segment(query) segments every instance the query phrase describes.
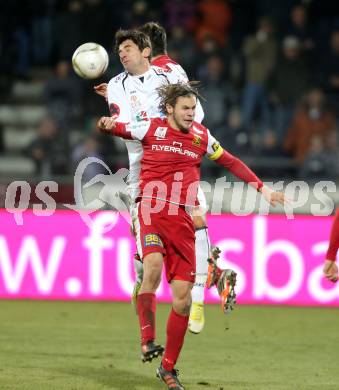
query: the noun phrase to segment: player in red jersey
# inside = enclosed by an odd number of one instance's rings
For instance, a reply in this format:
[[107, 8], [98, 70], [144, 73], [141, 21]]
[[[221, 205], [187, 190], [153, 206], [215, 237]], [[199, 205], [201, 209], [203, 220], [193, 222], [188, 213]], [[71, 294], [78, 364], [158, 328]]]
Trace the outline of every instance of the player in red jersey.
[[[95, 87], [97, 93], [107, 98], [110, 107], [114, 109], [111, 113], [121, 122], [129, 122], [141, 117], [146, 118], [159, 117], [158, 104], [156, 88], [161, 83], [167, 83], [188, 82], [187, 75], [180, 65], [169, 58], [166, 53], [166, 34], [164, 29], [156, 23], [148, 23], [141, 29], [146, 31], [119, 31], [116, 36], [116, 44], [119, 48], [119, 57], [125, 68], [125, 72], [113, 78], [109, 84], [101, 84]], [[199, 333], [204, 328], [204, 312], [203, 308], [204, 296], [204, 290], [207, 278], [208, 266], [207, 260], [210, 254], [210, 243], [204, 210], [207, 209], [205, 195], [200, 187], [198, 194], [200, 207], [194, 210], [193, 220], [195, 228], [195, 248], [197, 261], [196, 280], [192, 292], [192, 306], [189, 324], [189, 330], [194, 333]], [[127, 62], [124, 54], [126, 43], [131, 44], [131, 39], [144, 41], [145, 36], [149, 36], [154, 52], [151, 65], [143, 57], [144, 67], [136, 66], [131, 59]], [[139, 169], [138, 165], [141, 158], [142, 150], [138, 142], [126, 140], [126, 145], [129, 153], [130, 169], [129, 183], [131, 202], [130, 210], [133, 221], [134, 209], [134, 194], [138, 191], [137, 184], [139, 179], [138, 175]], [[223, 284], [227, 285], [228, 294], [224, 296], [223, 303], [224, 307], [232, 309], [234, 305], [236, 295], [234, 289], [236, 278], [236, 272], [229, 270], [223, 274]], [[132, 301], [136, 306], [136, 297], [142, 282], [143, 266], [137, 254], [134, 261], [136, 280], [132, 296]], [[196, 122], [201, 122], [204, 114], [201, 106], [198, 102], [195, 118]], [[144, 81], [140, 83], [139, 76], [143, 76]], [[129, 58], [133, 48], [129, 47]], [[125, 37], [125, 41], [121, 41], [121, 37]]]
[[[211, 255], [211, 247], [206, 218], [207, 202], [204, 194], [201, 188], [199, 188], [198, 197], [199, 201], [199, 205], [192, 213], [193, 222], [195, 229], [196, 279], [192, 291], [192, 303], [188, 329], [193, 333], [197, 334], [201, 332], [204, 326], [205, 321], [204, 310], [204, 297], [206, 282], [209, 288], [214, 285], [218, 286], [218, 291], [222, 299], [222, 304], [224, 312], [228, 312], [233, 309], [236, 296], [234, 289], [236, 280], [236, 274], [233, 270], [227, 269], [224, 273], [218, 268], [215, 260]], [[149, 37], [152, 45], [152, 52], [151, 65], [160, 67], [168, 74], [177, 74], [180, 81], [182, 79], [188, 82], [188, 78], [184, 69], [176, 62], [167, 55], [167, 38], [165, 29], [159, 23], [153, 22], [148, 22], [139, 29]], [[218, 248], [215, 248], [215, 254], [219, 255]], [[139, 275], [141, 275], [140, 267], [139, 269]], [[139, 276], [140, 281], [143, 276]], [[225, 289], [220, 288], [225, 285]]]
[[330, 240], [323, 269], [323, 272], [326, 278], [327, 279], [333, 282], [338, 282], [338, 267], [336, 263], [335, 263], [338, 250], [339, 246], [339, 207], [334, 218], [333, 224], [331, 229]]
[[199, 184], [201, 159], [205, 155], [257, 189], [271, 204], [284, 203], [284, 193], [274, 191], [263, 185], [262, 181], [241, 161], [223, 149], [206, 127], [193, 121], [198, 93], [190, 84], [172, 84], [161, 87], [159, 93], [161, 98], [160, 109], [167, 115], [165, 119], [157, 118], [142, 122], [129, 124], [119, 123], [112, 117], [101, 117], [97, 126], [104, 132], [127, 139], [136, 139], [142, 143], [143, 155], [141, 162], [140, 185], [140, 194], [137, 200], [138, 204], [137, 245], [144, 262], [144, 275], [137, 302], [141, 336], [142, 352], [150, 343], [154, 345], [155, 335], [156, 290], [160, 282], [163, 263], [165, 264], [166, 275], [172, 290], [172, 309], [167, 322], [167, 336], [165, 349], [161, 364], [157, 371], [157, 376], [167, 384], [168, 389], [177, 390], [184, 389], [177, 377], [177, 372], [174, 368], [182, 348], [188, 324], [191, 300], [191, 289], [195, 280], [194, 227], [189, 213], [197, 204], [197, 192]]

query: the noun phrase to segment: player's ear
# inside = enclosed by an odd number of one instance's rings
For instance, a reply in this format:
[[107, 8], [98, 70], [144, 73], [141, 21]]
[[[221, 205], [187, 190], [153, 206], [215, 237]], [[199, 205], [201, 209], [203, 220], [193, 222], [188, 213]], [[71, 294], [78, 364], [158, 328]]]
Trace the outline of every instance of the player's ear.
[[172, 114], [174, 109], [172, 105], [171, 107], [171, 105], [167, 103], [166, 106], [166, 110], [168, 114]]
[[144, 48], [142, 53], [144, 58], [149, 58], [150, 60], [151, 54], [151, 48], [147, 47], [145, 48]]

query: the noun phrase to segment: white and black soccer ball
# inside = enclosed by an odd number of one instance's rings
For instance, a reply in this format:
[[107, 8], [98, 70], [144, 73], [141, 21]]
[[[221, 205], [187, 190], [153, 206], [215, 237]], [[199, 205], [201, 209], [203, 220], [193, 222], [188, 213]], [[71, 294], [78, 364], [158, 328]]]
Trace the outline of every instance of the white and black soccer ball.
[[83, 44], [76, 49], [72, 57], [72, 65], [75, 72], [81, 77], [87, 79], [94, 79], [100, 77], [106, 70], [108, 66], [109, 62], [109, 58], [107, 52], [104, 47], [96, 43], [90, 42]]

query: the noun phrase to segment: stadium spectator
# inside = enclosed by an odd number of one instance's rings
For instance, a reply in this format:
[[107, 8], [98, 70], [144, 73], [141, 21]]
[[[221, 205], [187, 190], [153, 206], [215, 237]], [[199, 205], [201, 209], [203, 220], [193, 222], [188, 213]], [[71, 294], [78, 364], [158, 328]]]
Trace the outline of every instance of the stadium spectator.
[[311, 76], [307, 62], [300, 52], [300, 44], [297, 38], [290, 36], [286, 36], [282, 43], [282, 57], [277, 62], [268, 81], [269, 97], [275, 108], [273, 116], [272, 114], [273, 135], [275, 139], [274, 143], [281, 148], [291, 121], [296, 103], [300, 100], [310, 87]]
[[335, 150], [336, 144], [332, 145], [335, 147], [330, 147], [330, 145], [326, 145], [325, 140], [318, 136], [312, 136], [310, 143], [309, 150], [306, 155], [305, 159], [302, 164], [299, 173], [299, 177], [307, 180], [322, 179], [332, 179], [337, 176], [338, 170], [338, 155]]
[[35, 0], [31, 2], [32, 12], [32, 23], [31, 27], [32, 45], [32, 51], [34, 62], [35, 64], [44, 65], [49, 65], [51, 62], [52, 51], [54, 42], [53, 38], [55, 6], [54, 0]]
[[330, 239], [323, 268], [323, 271], [325, 278], [333, 282], [338, 282], [338, 267], [336, 263], [336, 258], [339, 247], [339, 209], [337, 209], [332, 225], [330, 236]]
[[261, 128], [265, 133], [269, 126], [270, 115], [265, 85], [272, 71], [276, 58], [277, 46], [277, 42], [273, 34], [273, 26], [270, 19], [265, 17], [259, 20], [259, 27], [256, 34], [249, 37], [245, 40], [243, 47], [243, 52], [246, 62], [245, 66], [246, 70], [246, 81], [243, 98], [243, 127], [246, 132], [250, 132], [257, 107], [259, 110], [259, 114], [261, 122]]
[[339, 30], [334, 30], [331, 36], [330, 45], [330, 52], [326, 56], [326, 61], [320, 61], [319, 73], [322, 77], [322, 86], [330, 101], [334, 106], [337, 110], [339, 107]]
[[181, 25], [176, 25], [171, 29], [170, 34], [170, 38], [168, 44], [168, 51], [169, 55], [173, 60], [181, 63], [183, 67], [187, 72], [189, 76], [192, 75], [193, 71], [195, 68], [195, 64], [197, 60], [197, 53], [194, 41], [190, 35], [184, 29]]
[[29, 146], [26, 151], [27, 155], [33, 159], [36, 165], [36, 173], [45, 178], [49, 178], [52, 174], [56, 175], [65, 174], [68, 168], [68, 155], [66, 146], [61, 137], [57, 123], [52, 118], [44, 118], [39, 126], [37, 137]]
[[311, 29], [311, 26], [308, 21], [308, 16], [306, 6], [299, 4], [293, 7], [290, 14], [290, 21], [285, 32], [285, 35], [289, 35], [294, 36], [299, 40], [300, 44], [300, 48], [307, 53], [311, 53], [315, 48], [315, 43], [313, 37], [313, 33]]
[[[293, 156], [300, 167], [303, 164], [307, 155], [311, 152], [311, 147], [312, 145], [319, 151], [319, 142], [323, 145], [327, 145], [326, 140], [332, 133], [336, 131], [336, 125], [335, 116], [331, 110], [327, 107], [325, 97], [322, 91], [318, 89], [313, 89], [307, 96], [305, 101], [296, 112], [292, 120], [292, 123], [284, 143], [285, 150]], [[314, 137], [318, 137], [318, 141], [314, 141]]]
[[[97, 138], [94, 134], [86, 137], [83, 141], [76, 145], [73, 150], [71, 156], [73, 166], [73, 170], [75, 171], [79, 163], [84, 159], [89, 157], [93, 157], [102, 160], [103, 157], [100, 152], [100, 146]], [[82, 179], [86, 182], [88, 182], [94, 177], [98, 174], [102, 173], [106, 173], [101, 165], [92, 163], [88, 165], [83, 173]]]
[[[207, 127], [215, 129], [216, 133], [220, 134], [219, 129], [226, 126], [228, 114], [228, 110], [236, 101], [236, 93], [230, 84], [226, 81], [224, 65], [220, 57], [216, 56], [212, 56], [207, 59], [204, 67], [200, 68], [198, 75], [199, 80], [201, 80], [203, 87], [203, 95], [205, 99], [204, 103], [204, 107], [207, 113], [204, 120], [204, 123]], [[227, 140], [221, 138], [222, 142]], [[223, 138], [227, 135], [223, 134]]]
[[188, 0], [184, 1], [180, 0], [165, 0], [163, 7], [164, 18], [163, 22], [166, 30], [171, 31], [174, 27], [179, 26], [183, 28], [186, 33], [192, 30], [197, 9], [197, 2], [194, 0]]
[[79, 0], [70, 0], [67, 4], [67, 8], [61, 12], [56, 19], [55, 24], [55, 40], [57, 55], [57, 60], [63, 60], [70, 61], [74, 51], [80, 44], [84, 43], [84, 36], [85, 30], [83, 14], [83, 3]]
[[30, 51], [30, 47], [31, 41], [30, 36], [31, 20], [32, 14], [31, 5], [29, 1], [22, 2], [18, 0], [14, 0], [10, 1], [4, 1], [0, 2], [0, 20], [1, 24], [0, 29], [1, 42], [5, 43], [5, 47], [0, 50], [4, 52], [5, 59], [10, 60], [10, 67], [9, 71], [14, 74], [16, 78], [24, 81], [28, 81], [30, 77], [29, 72], [31, 64]]
[[113, 36], [115, 27], [113, 23], [112, 13], [108, 5], [105, 0], [85, 0], [82, 12], [82, 16], [84, 25], [82, 43], [87, 42], [93, 42], [98, 43], [105, 47], [105, 48], [109, 49], [111, 44], [111, 37]]
[[232, 17], [232, 12], [228, 1], [220, 0], [199, 0], [197, 7], [198, 15], [195, 30], [195, 36], [198, 47], [201, 47], [202, 42], [205, 37], [211, 37], [218, 43], [219, 47], [223, 47], [228, 41], [229, 37], [229, 33]]
[[55, 66], [55, 72], [53, 77], [47, 80], [44, 91], [49, 115], [57, 120], [62, 127], [69, 126], [69, 120], [73, 119], [79, 116], [82, 99], [82, 84], [79, 78], [74, 75], [73, 71], [71, 71], [70, 64], [68, 61], [59, 61]]

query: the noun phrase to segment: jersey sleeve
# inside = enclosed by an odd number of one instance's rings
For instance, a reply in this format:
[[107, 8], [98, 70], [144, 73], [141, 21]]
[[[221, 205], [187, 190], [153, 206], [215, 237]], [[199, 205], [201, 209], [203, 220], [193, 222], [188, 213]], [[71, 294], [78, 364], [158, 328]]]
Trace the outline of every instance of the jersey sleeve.
[[125, 125], [126, 132], [130, 132], [132, 139], [142, 141], [146, 135], [151, 125], [151, 121], [147, 120], [144, 121], [136, 122], [129, 123]]
[[130, 106], [128, 103], [126, 95], [123, 89], [121, 80], [114, 78], [108, 83], [107, 90], [107, 96], [110, 114], [110, 116], [115, 118], [120, 122], [126, 123], [131, 122], [132, 118]]
[[195, 116], [194, 120], [199, 123], [201, 123], [204, 117], [204, 112], [201, 104], [199, 99], [197, 99], [197, 102]]
[[143, 122], [127, 123], [117, 122], [115, 123], [115, 127], [111, 130], [109, 130], [109, 133], [115, 136], [120, 137], [124, 139], [131, 140], [135, 140], [142, 141], [145, 137], [150, 127], [151, 123], [150, 121], [141, 121]]
[[207, 128], [207, 148], [206, 153], [208, 158], [212, 160], [217, 160], [222, 154], [224, 150], [221, 146], [219, 142], [217, 141], [213, 135], [212, 136], [210, 132]]

